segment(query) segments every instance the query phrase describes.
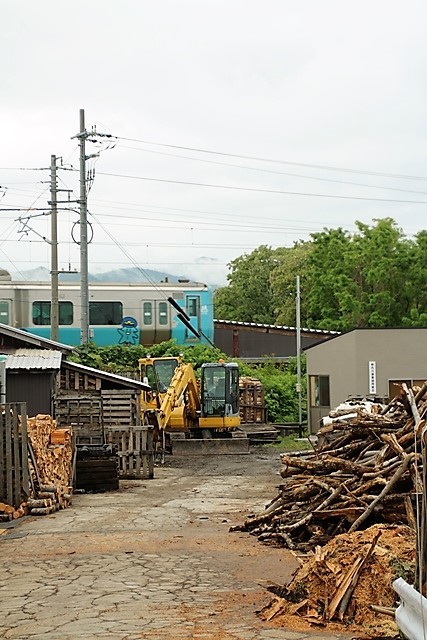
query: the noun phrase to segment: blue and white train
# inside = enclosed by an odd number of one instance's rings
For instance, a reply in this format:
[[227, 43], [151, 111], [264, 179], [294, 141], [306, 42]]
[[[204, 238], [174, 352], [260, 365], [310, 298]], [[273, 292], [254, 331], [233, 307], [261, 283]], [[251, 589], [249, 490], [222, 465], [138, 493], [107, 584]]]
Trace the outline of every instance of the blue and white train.
[[[201, 342], [213, 341], [214, 328], [212, 291], [207, 285], [181, 279], [177, 282], [164, 282], [156, 284], [142, 283], [114, 283], [94, 282], [89, 284], [89, 339], [99, 346], [123, 344], [136, 344], [150, 345], [173, 339], [180, 345], [191, 345]], [[46, 338], [51, 338], [51, 283], [14, 281], [6, 270], [0, 270], [0, 322]], [[80, 283], [59, 283], [59, 342], [71, 345], [80, 345], [81, 336]], [[201, 337], [199, 339], [178, 317], [180, 311], [168, 302], [168, 297], [176, 302], [187, 317], [187, 321]]]

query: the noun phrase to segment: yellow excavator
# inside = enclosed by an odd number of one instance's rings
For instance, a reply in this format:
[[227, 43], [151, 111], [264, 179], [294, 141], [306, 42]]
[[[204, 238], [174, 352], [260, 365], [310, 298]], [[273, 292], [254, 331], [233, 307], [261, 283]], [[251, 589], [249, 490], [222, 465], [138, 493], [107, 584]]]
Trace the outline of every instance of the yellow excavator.
[[174, 452], [181, 451], [208, 453], [236, 453], [248, 451], [248, 441], [244, 433], [237, 430], [240, 425], [239, 402], [239, 372], [237, 363], [222, 362], [202, 364], [200, 381], [198, 382], [191, 364], [183, 363], [180, 358], [166, 357], [154, 358], [148, 357], [139, 360], [140, 379], [150, 385], [151, 390], [141, 392], [141, 419], [143, 423], [153, 425], [156, 434], [161, 437], [164, 447]]

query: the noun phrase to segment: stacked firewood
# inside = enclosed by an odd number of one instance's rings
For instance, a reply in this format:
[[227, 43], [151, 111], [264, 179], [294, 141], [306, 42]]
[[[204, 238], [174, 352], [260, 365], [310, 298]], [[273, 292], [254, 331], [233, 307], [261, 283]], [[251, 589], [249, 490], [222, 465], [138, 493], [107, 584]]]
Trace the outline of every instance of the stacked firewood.
[[30, 446], [31, 460], [30, 468], [34, 497], [28, 500], [28, 505], [31, 515], [44, 515], [68, 506], [71, 502], [72, 484], [73, 451], [72, 442], [72, 434], [70, 428], [57, 429], [55, 420], [49, 415], [38, 415], [27, 420], [28, 433]]
[[0, 502], [0, 522], [7, 522], [22, 517], [28, 513], [28, 508], [26, 502], [22, 502], [17, 509], [13, 506], [3, 502]]
[[244, 524], [232, 528], [251, 532], [264, 542], [273, 542], [286, 547], [306, 552], [326, 543], [336, 535], [366, 528], [376, 523], [399, 523], [415, 528], [416, 519], [414, 514], [417, 497], [423, 494], [424, 478], [422, 460], [425, 449], [423, 441], [427, 414], [427, 382], [420, 388], [409, 389], [402, 384], [401, 392], [385, 407], [376, 410], [359, 407], [332, 413], [328, 425], [319, 430], [319, 443], [314, 451], [281, 454], [283, 484], [279, 488], [278, 495], [268, 504], [263, 514], [249, 517]]
[[264, 388], [260, 380], [246, 376], [242, 376], [239, 380], [239, 401], [241, 422], [246, 424], [257, 423], [266, 423], [266, 411], [264, 395]]

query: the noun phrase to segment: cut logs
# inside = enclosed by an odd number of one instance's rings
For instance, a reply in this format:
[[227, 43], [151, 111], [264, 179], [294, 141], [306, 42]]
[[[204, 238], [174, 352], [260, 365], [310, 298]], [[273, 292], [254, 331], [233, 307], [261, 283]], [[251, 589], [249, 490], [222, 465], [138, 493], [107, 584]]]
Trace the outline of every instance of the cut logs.
[[265, 513], [251, 516], [244, 523], [231, 529], [250, 532], [263, 542], [272, 543], [306, 552], [326, 543], [336, 535], [366, 528], [376, 523], [397, 523], [413, 527], [415, 518], [412, 498], [423, 492], [422, 452], [424, 445], [421, 441], [427, 416], [427, 387], [410, 389], [403, 385], [400, 393], [386, 408], [378, 405], [352, 407], [331, 414], [331, 422], [319, 430], [319, 443], [315, 451], [281, 454], [283, 484], [279, 486], [279, 493], [267, 506]]
[[55, 420], [49, 415], [38, 415], [27, 420], [30, 456], [30, 474], [32, 479], [33, 495], [28, 501], [28, 506], [31, 515], [45, 515], [53, 512], [60, 508], [65, 508], [71, 503], [72, 485], [72, 468], [73, 456], [72, 433], [70, 428], [57, 429]]

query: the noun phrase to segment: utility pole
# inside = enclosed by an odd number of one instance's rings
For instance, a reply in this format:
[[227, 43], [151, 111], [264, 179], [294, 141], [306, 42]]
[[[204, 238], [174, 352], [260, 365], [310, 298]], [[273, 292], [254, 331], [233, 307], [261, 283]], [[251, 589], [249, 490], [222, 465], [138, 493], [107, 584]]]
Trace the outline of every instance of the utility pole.
[[51, 340], [58, 341], [59, 337], [59, 283], [58, 260], [57, 216], [57, 175], [56, 156], [51, 154], [50, 179], [50, 185], [51, 225], [51, 314]]
[[85, 116], [84, 109], [80, 109], [80, 131], [78, 135], [80, 151], [80, 195], [79, 199], [80, 209], [80, 264], [81, 282], [80, 293], [81, 315], [81, 344], [86, 344], [89, 340], [89, 315], [88, 272], [88, 243], [87, 220], [87, 203], [86, 180], [86, 163], [85, 146], [87, 134], [85, 127]]
[[302, 390], [301, 379], [301, 336], [300, 303], [300, 278], [299, 274], [296, 278], [296, 335], [297, 375], [297, 382], [296, 389], [298, 396], [298, 414], [299, 434], [300, 438], [302, 435], [302, 399], [301, 394]]

